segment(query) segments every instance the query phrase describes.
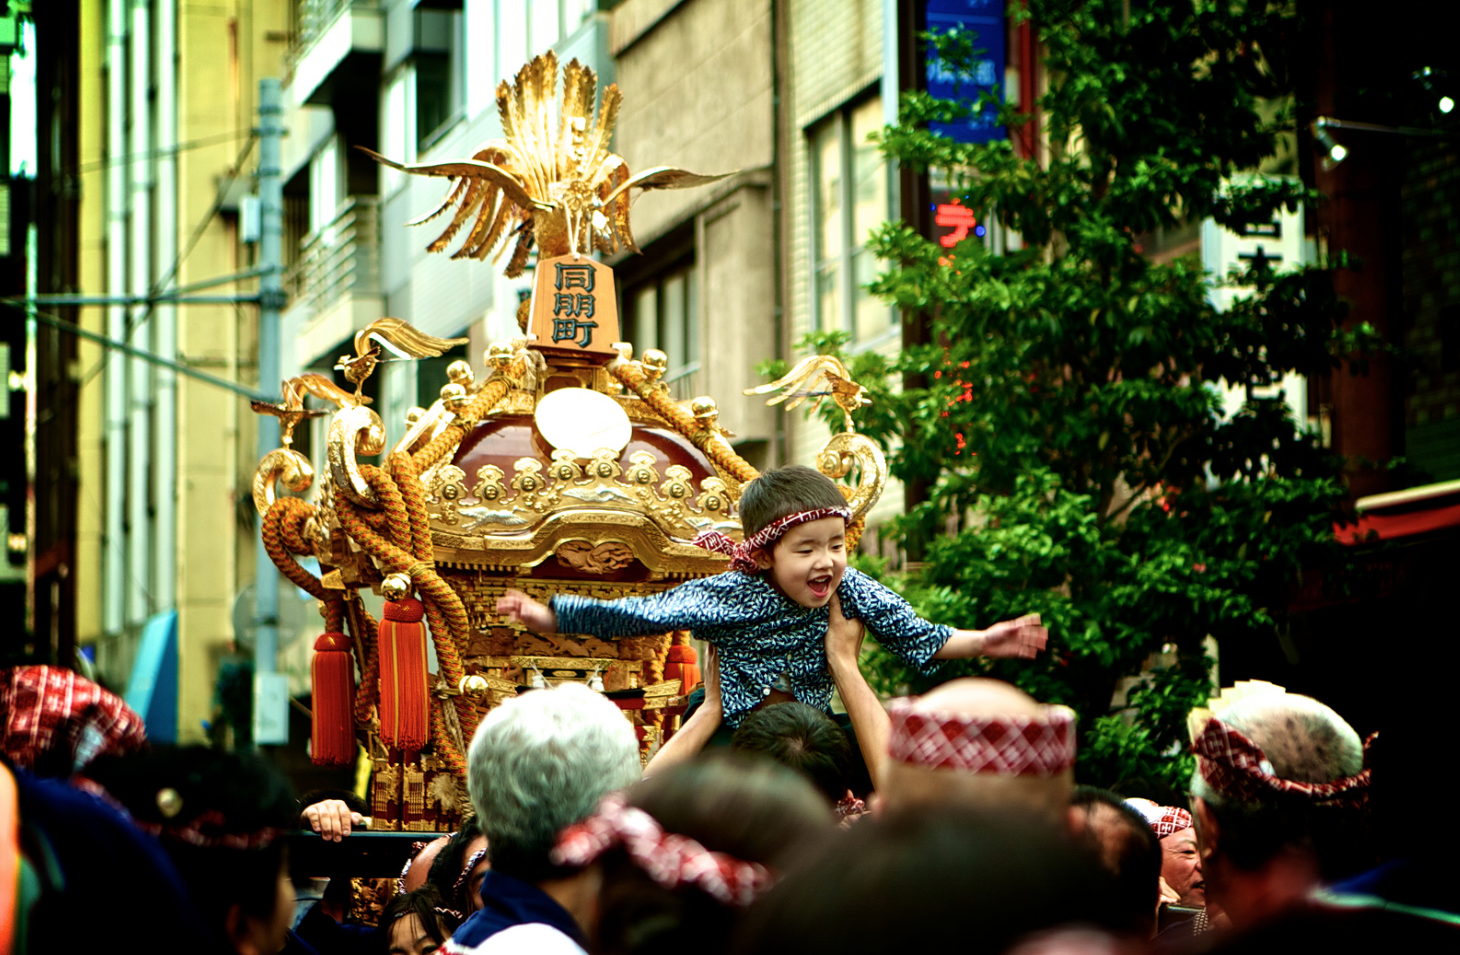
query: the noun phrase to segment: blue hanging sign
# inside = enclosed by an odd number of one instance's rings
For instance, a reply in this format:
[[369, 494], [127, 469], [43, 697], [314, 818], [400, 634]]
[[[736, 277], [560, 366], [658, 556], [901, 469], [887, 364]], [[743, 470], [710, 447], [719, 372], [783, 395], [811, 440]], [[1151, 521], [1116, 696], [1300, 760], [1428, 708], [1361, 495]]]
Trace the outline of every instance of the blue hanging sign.
[[[974, 102], [986, 91], [992, 91], [1002, 103], [1004, 92], [1004, 78], [1007, 59], [1004, 0], [926, 0], [924, 24], [927, 31], [940, 34], [957, 27], [975, 32], [973, 47], [976, 51], [972, 76], [955, 76], [929, 49], [925, 69], [926, 92], [936, 97]], [[1005, 139], [1008, 133], [1003, 125], [997, 125], [997, 112], [986, 103], [980, 112], [954, 123], [930, 123], [932, 131], [963, 143], [982, 143]]]

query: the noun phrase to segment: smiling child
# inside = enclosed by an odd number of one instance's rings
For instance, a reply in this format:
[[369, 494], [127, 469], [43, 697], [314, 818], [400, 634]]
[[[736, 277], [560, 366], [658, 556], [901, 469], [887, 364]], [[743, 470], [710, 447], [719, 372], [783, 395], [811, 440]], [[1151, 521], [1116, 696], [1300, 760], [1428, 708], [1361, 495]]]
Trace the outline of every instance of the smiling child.
[[701, 534], [697, 544], [732, 556], [732, 571], [688, 582], [656, 595], [607, 601], [559, 594], [546, 605], [511, 590], [497, 602], [497, 613], [536, 632], [585, 634], [607, 639], [685, 630], [717, 647], [725, 723], [734, 728], [756, 706], [781, 693], [828, 712], [833, 685], [824, 652], [832, 593], [836, 594], [846, 617], [864, 622], [874, 640], [926, 673], [941, 660], [979, 656], [1031, 658], [1046, 645], [1047, 633], [1036, 614], [997, 624], [986, 630], [957, 630], [920, 619], [902, 597], [846, 564], [846, 524], [851, 515], [836, 484], [812, 468], [790, 466], [769, 471], [745, 486], [739, 506], [746, 539], [738, 544], [720, 534]]

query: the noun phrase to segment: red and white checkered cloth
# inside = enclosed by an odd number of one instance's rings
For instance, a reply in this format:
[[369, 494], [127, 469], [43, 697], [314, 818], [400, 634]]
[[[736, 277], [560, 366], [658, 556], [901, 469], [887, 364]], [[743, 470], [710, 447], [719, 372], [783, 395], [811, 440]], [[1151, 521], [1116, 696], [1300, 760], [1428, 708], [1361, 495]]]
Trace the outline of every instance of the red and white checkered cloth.
[[1263, 793], [1300, 795], [1319, 805], [1349, 808], [1363, 808], [1367, 802], [1371, 771], [1366, 767], [1356, 775], [1321, 784], [1299, 782], [1278, 778], [1261, 748], [1236, 729], [1212, 717], [1193, 742], [1192, 751], [1196, 754], [1199, 771], [1208, 784], [1221, 794], [1245, 801], [1253, 800]]
[[797, 525], [830, 517], [839, 517], [849, 522], [852, 515], [850, 509], [833, 507], [816, 509], [789, 514], [775, 521], [738, 543], [721, 532], [715, 531], [702, 531], [693, 542], [703, 548], [727, 555], [731, 558], [732, 568], [747, 573], [756, 573], [757, 566], [753, 553], [756, 549], [767, 547]]
[[1193, 823], [1191, 815], [1187, 810], [1172, 806], [1163, 806], [1145, 798], [1132, 798], [1125, 801], [1127, 805], [1143, 816], [1159, 839], [1191, 827]]
[[900, 699], [890, 704], [891, 730], [888, 752], [894, 761], [935, 769], [953, 769], [967, 772], [1009, 776], [1054, 776], [1073, 766], [1076, 751], [1075, 712], [1065, 706], [1049, 706], [1041, 717], [980, 716], [964, 717], [917, 711], [913, 699]]
[[144, 720], [120, 698], [70, 670], [41, 666], [22, 666], [0, 671], [0, 711], [3, 715], [3, 750], [12, 763], [32, 770], [40, 757], [62, 746], [70, 758], [67, 772], [75, 772], [100, 754], [123, 754], [143, 748], [146, 743]]
[[627, 806], [621, 794], [613, 793], [603, 799], [594, 815], [563, 830], [550, 857], [556, 865], [579, 867], [589, 865], [610, 848], [621, 846], [638, 867], [664, 888], [672, 890], [682, 885], [692, 885], [724, 904], [744, 907], [775, 881], [767, 867], [735, 859], [725, 853], [709, 851], [695, 840], [678, 834], [666, 833], [655, 819], [643, 810]]

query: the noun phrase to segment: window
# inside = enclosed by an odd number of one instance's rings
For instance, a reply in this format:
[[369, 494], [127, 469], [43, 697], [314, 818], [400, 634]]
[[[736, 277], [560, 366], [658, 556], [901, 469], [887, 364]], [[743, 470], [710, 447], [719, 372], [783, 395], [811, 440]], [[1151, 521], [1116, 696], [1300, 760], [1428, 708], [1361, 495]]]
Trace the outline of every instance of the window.
[[677, 399], [693, 397], [700, 363], [699, 346], [697, 273], [691, 260], [664, 272], [646, 282], [626, 290], [623, 334], [639, 354], [650, 348], [657, 348], [668, 354], [669, 366], [664, 379]]
[[440, 138], [457, 120], [464, 101], [462, 52], [460, 45], [462, 30], [462, 12], [458, 9], [436, 9], [421, 7], [414, 11], [415, 44], [413, 61], [415, 89], [415, 137], [418, 150], [426, 150]]
[[[339, 136], [331, 136], [311, 158], [309, 190], [309, 232], [316, 236], [323, 236], [334, 222], [343, 196], [341, 189]], [[326, 244], [334, 244], [332, 231], [325, 239]]]
[[842, 110], [813, 129], [810, 143], [813, 168], [813, 244], [815, 316], [818, 330], [845, 330], [857, 341], [867, 342], [889, 331], [893, 311], [866, 290], [866, 286], [877, 277], [877, 261], [865, 246], [872, 231], [888, 219], [889, 188], [887, 167], [876, 145], [868, 141], [868, 135], [882, 126], [881, 100], [875, 98]]

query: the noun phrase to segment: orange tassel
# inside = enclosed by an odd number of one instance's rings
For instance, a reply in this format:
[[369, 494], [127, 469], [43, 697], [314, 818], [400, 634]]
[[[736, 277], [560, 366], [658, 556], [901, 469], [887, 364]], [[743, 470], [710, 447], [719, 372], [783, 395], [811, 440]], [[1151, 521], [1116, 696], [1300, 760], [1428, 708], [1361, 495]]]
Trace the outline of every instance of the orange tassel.
[[668, 661], [664, 669], [666, 679], [673, 679], [677, 678], [681, 680], [681, 695], [687, 695], [702, 681], [701, 672], [697, 664], [697, 653], [693, 646], [684, 644], [671, 646], [667, 657]]
[[429, 737], [429, 707], [427, 677], [426, 627], [422, 620], [425, 608], [419, 600], [408, 598], [397, 601], [386, 601], [378, 633], [380, 688], [379, 712], [381, 741], [387, 746], [414, 752], [423, 749]]
[[316, 765], [345, 766], [354, 764], [357, 750], [353, 717], [355, 682], [350, 640], [344, 633], [325, 632], [317, 639], [311, 664], [312, 686], [312, 729], [311, 746], [312, 760]]

